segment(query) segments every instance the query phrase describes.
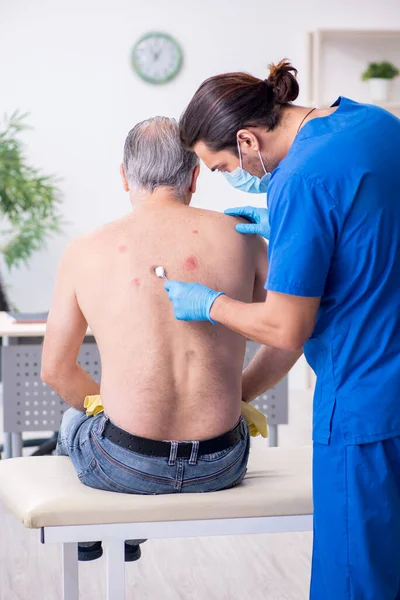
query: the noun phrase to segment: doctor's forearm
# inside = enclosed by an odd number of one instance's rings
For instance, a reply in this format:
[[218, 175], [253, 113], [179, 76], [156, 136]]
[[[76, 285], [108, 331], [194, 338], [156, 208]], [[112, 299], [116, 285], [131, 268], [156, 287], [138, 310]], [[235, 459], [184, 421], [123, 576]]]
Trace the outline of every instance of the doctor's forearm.
[[286, 350], [300, 350], [303, 344], [296, 341], [290, 333], [284, 323], [275, 319], [273, 315], [269, 315], [264, 303], [256, 303], [248, 304], [234, 300], [225, 295], [220, 295], [214, 302], [211, 308], [210, 315], [212, 319], [247, 338], [258, 342], [262, 344]]
[[246, 368], [243, 373], [242, 386], [242, 400], [249, 402], [277, 384], [288, 372], [293, 366], [302, 354], [303, 350], [284, 350], [268, 346], [262, 346]]

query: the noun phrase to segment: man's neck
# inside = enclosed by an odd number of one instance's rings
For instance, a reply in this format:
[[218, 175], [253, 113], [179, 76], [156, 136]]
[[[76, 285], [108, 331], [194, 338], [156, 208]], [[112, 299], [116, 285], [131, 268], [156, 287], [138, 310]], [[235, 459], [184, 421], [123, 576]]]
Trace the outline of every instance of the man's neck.
[[282, 113], [281, 120], [277, 129], [273, 131], [279, 140], [283, 152], [283, 156], [286, 156], [297, 135], [304, 125], [313, 119], [326, 117], [335, 112], [337, 107], [323, 109], [293, 105], [283, 108]]
[[172, 188], [165, 186], [161, 186], [152, 192], [142, 189], [131, 191], [130, 194], [131, 203], [134, 208], [146, 204], [150, 205], [161, 204], [187, 205], [187, 199], [176, 194]]

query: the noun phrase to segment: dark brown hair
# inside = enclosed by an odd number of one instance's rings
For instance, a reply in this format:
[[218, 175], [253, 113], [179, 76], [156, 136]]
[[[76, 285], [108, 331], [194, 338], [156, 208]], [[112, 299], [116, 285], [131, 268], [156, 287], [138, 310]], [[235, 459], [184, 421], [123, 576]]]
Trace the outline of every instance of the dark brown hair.
[[215, 151], [229, 149], [237, 153], [236, 135], [238, 130], [252, 126], [262, 126], [269, 130], [273, 130], [279, 123], [281, 108], [297, 98], [299, 91], [299, 86], [296, 78], [297, 70], [285, 59], [276, 64], [269, 65], [270, 73], [268, 79], [262, 80], [245, 73], [229, 73], [215, 76], [204, 81], [196, 92], [180, 119], [180, 131], [181, 139], [185, 147], [191, 149], [199, 141], [205, 142], [209, 148]]

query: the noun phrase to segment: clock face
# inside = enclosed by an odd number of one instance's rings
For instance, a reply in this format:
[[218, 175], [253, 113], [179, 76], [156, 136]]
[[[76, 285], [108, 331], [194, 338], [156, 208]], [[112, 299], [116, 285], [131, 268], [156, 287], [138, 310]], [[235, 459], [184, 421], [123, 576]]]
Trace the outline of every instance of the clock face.
[[135, 70], [140, 77], [148, 82], [156, 84], [165, 83], [175, 77], [181, 68], [183, 59], [181, 49], [178, 43], [169, 35], [161, 33], [149, 33], [138, 40], [133, 49], [132, 54], [132, 63]]

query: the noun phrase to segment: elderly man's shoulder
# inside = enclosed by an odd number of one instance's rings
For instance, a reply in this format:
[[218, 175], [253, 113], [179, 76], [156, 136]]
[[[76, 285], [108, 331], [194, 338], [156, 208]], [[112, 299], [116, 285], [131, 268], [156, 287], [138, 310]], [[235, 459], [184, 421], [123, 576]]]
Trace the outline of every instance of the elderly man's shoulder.
[[204, 221], [215, 227], [223, 235], [232, 236], [233, 240], [239, 241], [240, 240], [245, 243], [260, 243], [260, 241], [266, 242], [261, 237], [257, 242], [256, 240], [260, 237], [255, 235], [244, 235], [236, 231], [235, 226], [241, 223], [250, 223], [246, 218], [227, 215], [223, 213], [211, 210], [203, 210], [195, 209], [200, 212], [200, 216], [204, 216]]
[[235, 232], [235, 227], [238, 223], [249, 222], [241, 218], [229, 216], [222, 212], [206, 209], [193, 208], [189, 209], [197, 212], [200, 219], [202, 218], [206, 221], [208, 221], [210, 225], [214, 225], [216, 227], [222, 228], [227, 231]]
[[102, 248], [118, 236], [118, 235], [123, 229], [127, 227], [129, 217], [127, 216], [105, 224], [93, 230], [80, 235], [70, 241], [65, 250], [64, 255], [64, 260], [76, 260], [78, 257], [81, 262], [86, 257], [92, 255]]
[[82, 234], [74, 239], [70, 244], [80, 248], [89, 247], [98, 243], [104, 243], [109, 238], [113, 238], [117, 235], [124, 229], [127, 227], [130, 220], [130, 215], [128, 215], [100, 226], [95, 229]]

